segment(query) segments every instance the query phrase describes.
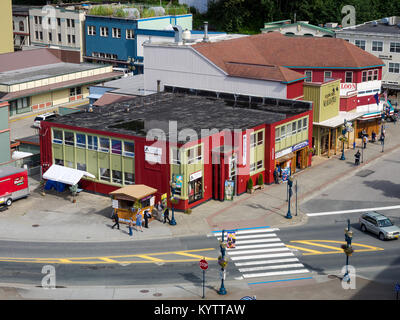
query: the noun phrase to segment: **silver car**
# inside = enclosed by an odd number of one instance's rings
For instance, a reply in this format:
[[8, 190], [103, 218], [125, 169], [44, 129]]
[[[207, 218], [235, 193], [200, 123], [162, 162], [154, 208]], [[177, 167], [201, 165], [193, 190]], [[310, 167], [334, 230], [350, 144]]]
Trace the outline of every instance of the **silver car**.
[[380, 240], [393, 239], [398, 239], [400, 234], [400, 228], [396, 226], [385, 216], [377, 212], [373, 211], [374, 212], [367, 212], [361, 215], [359, 219], [360, 227], [363, 232], [369, 231], [377, 235]]

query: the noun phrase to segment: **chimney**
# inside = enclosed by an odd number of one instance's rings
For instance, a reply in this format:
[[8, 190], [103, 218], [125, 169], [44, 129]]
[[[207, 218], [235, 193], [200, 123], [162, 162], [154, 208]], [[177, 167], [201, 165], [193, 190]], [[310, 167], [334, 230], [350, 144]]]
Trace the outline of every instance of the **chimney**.
[[175, 43], [180, 44], [182, 44], [182, 27], [178, 25], [175, 25], [174, 24], [173, 29], [175, 32]]
[[203, 42], [209, 42], [208, 31], [208, 23], [206, 20], [204, 23], [204, 33]]

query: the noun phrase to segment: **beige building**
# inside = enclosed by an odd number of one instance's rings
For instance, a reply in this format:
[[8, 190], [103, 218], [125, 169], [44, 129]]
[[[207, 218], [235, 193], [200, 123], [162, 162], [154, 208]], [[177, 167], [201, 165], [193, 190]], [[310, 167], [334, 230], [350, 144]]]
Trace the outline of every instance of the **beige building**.
[[8, 53], [14, 51], [13, 38], [12, 14], [12, 7], [11, 0], [0, 0], [0, 26], [1, 34], [0, 49], [0, 53]]
[[68, 106], [72, 104], [88, 103], [89, 86], [116, 79], [124, 75], [119, 72], [114, 72], [111, 65], [103, 65], [83, 63], [78, 64], [69, 62], [60, 50], [44, 48], [31, 50], [21, 51], [0, 55], [0, 101], [9, 102], [9, 111], [10, 117], [26, 113], [33, 113], [48, 109], [53, 109], [60, 106]]
[[21, 6], [13, 6], [12, 10], [13, 28], [13, 33], [14, 49], [15, 51], [22, 50], [23, 46], [30, 46], [29, 19], [29, 8]]
[[32, 8], [29, 10], [30, 32], [30, 41], [32, 46], [42, 46], [71, 51], [79, 52], [80, 62], [83, 61], [82, 56], [85, 41], [84, 36], [84, 32], [85, 12], [80, 10], [75, 10], [75, 7], [58, 8], [48, 5], [41, 8]]

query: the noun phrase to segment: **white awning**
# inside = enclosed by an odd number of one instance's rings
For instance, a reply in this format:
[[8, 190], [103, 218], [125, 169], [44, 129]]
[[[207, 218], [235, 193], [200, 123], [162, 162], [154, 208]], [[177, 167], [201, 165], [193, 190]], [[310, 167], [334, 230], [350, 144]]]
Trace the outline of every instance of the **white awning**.
[[33, 155], [33, 153], [18, 151], [14, 151], [12, 154], [12, 159], [15, 160], [22, 159]]
[[45, 179], [64, 183], [70, 185], [74, 185], [78, 183], [84, 175], [91, 178], [95, 178], [95, 176], [85, 171], [75, 169], [58, 165], [53, 164], [44, 174], [43, 177]]

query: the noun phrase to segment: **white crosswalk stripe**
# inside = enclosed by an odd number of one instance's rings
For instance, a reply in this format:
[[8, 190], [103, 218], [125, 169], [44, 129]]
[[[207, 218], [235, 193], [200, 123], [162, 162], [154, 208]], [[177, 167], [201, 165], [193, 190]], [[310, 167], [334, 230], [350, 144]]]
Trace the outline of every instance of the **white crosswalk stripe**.
[[[244, 279], [249, 278], [264, 277], [281, 276], [306, 273], [310, 273], [304, 266], [294, 255], [291, 251], [280, 239], [275, 232], [280, 230], [277, 228], [269, 228], [261, 228], [241, 230], [236, 230], [236, 235], [235, 248], [227, 248], [226, 253], [238, 268], [239, 272], [241, 272]], [[222, 232], [217, 232], [213, 234], [221, 241]], [[226, 241], [227, 234], [224, 232], [224, 240]]]

